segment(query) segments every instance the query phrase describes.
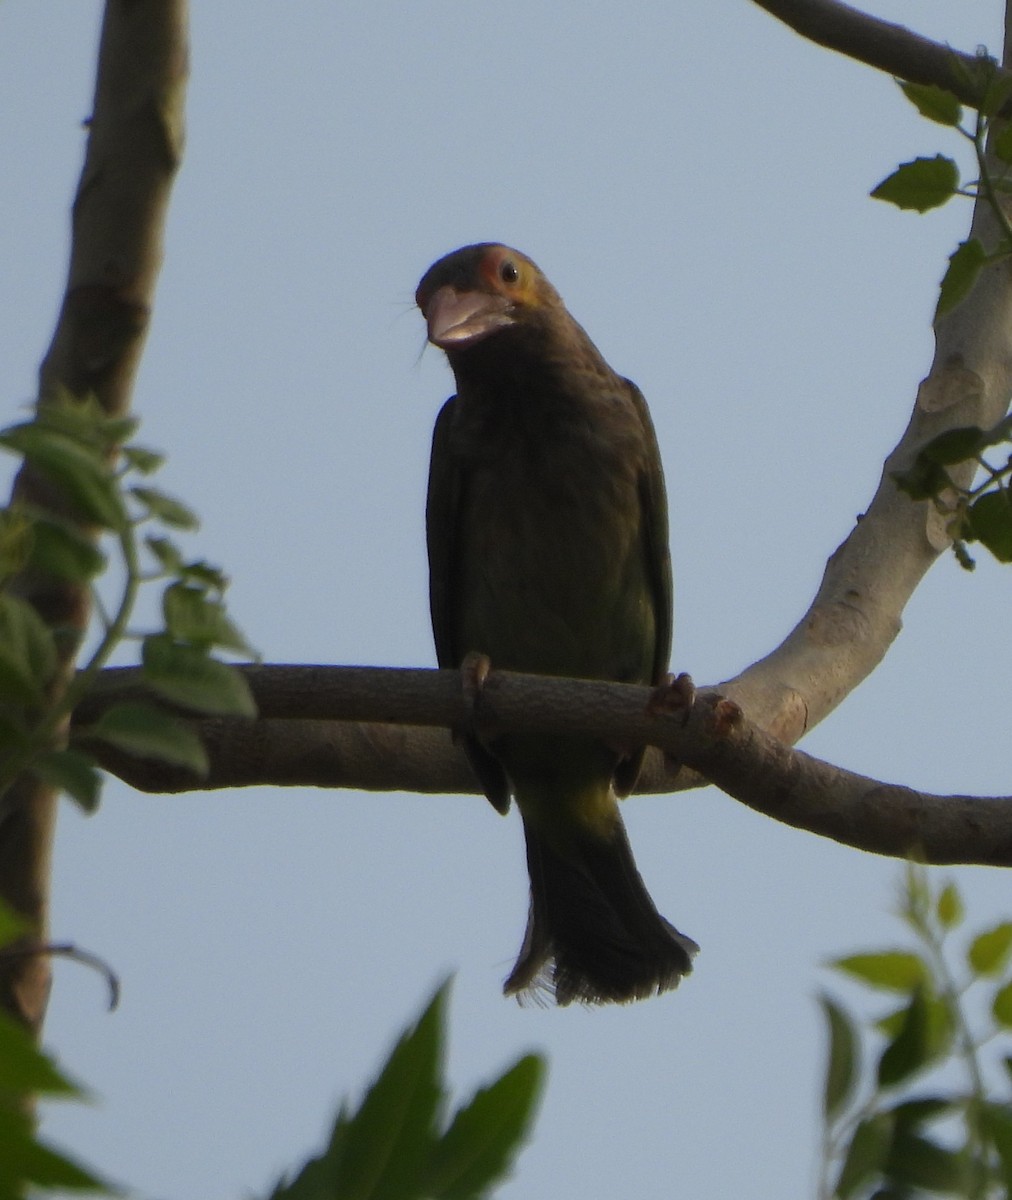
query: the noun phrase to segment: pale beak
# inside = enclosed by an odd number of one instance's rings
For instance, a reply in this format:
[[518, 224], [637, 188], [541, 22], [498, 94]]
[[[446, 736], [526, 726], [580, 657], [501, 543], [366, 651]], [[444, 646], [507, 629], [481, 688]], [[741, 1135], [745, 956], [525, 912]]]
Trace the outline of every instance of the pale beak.
[[512, 305], [505, 297], [484, 292], [472, 291], [457, 292], [451, 285], [444, 285], [430, 297], [423, 311], [427, 324], [429, 342], [444, 350], [465, 347], [514, 322], [511, 312]]

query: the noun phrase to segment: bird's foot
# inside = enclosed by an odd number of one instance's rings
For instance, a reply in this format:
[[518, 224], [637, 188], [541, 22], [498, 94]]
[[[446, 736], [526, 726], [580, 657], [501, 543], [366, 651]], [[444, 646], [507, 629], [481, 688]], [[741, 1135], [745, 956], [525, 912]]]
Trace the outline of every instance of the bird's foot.
[[647, 704], [647, 712], [653, 716], [681, 717], [682, 726], [687, 724], [695, 703], [696, 689], [691, 676], [681, 672], [678, 676], [668, 675], [664, 683], [655, 688]]
[[[696, 689], [691, 676], [686, 673], [680, 673], [677, 677], [669, 674], [663, 683], [654, 689], [647, 703], [647, 711], [648, 715], [672, 718], [680, 717], [682, 726], [687, 725], [695, 703]], [[668, 753], [664, 751], [664, 760], [670, 770], [675, 771], [680, 770], [681, 764]]]

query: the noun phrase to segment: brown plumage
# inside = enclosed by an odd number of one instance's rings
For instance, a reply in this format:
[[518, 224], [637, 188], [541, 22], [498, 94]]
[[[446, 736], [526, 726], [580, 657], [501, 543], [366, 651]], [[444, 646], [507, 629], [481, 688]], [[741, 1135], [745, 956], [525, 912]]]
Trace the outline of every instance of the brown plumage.
[[[513, 249], [489, 243], [459, 249], [430, 267], [415, 294], [432, 342], [445, 351], [458, 389], [439, 414], [434, 432], [427, 509], [431, 612], [439, 665], [456, 668], [472, 652], [488, 656], [493, 668], [657, 685], [666, 674], [671, 638], [671, 587], [665, 495], [659, 453], [645, 402], [635, 386], [612, 371], [534, 262]], [[659, 915], [636, 869], [616, 800], [634, 788], [644, 750], [620, 750], [594, 738], [529, 734], [465, 741], [469, 757], [491, 803], [505, 813], [513, 795], [523, 818], [531, 883], [531, 910], [524, 945], [504, 988], [509, 993], [548, 989], [560, 1004], [635, 1000], [672, 988], [690, 968], [697, 946]]]

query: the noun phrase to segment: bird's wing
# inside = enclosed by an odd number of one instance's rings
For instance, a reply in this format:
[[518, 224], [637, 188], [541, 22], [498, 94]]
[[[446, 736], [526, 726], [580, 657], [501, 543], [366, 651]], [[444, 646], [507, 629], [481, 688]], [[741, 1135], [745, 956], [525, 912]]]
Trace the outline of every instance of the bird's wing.
[[635, 384], [627, 381], [630, 395], [642, 425], [647, 449], [647, 464], [640, 480], [640, 493], [646, 545], [648, 573], [652, 594], [656, 635], [653, 665], [653, 684], [659, 684], [667, 674], [672, 645], [672, 575], [669, 544], [667, 503], [660, 454], [653, 426], [645, 400]]
[[459, 471], [450, 452], [449, 443], [456, 398], [452, 396], [443, 406], [438, 415], [433, 434], [426, 508], [426, 531], [429, 568], [429, 588], [430, 610], [438, 665], [442, 668], [455, 668], [461, 665], [454, 646], [454, 628], [457, 620], [454, 611], [454, 544], [457, 530], [461, 484]]
[[[437, 418], [433, 435], [426, 508], [426, 532], [429, 567], [430, 610], [438, 665], [446, 670], [460, 667], [462, 653], [457, 636], [459, 613], [458, 546], [461, 508], [465, 490], [465, 483], [451, 450], [450, 441], [457, 397], [451, 397], [443, 406]], [[465, 736], [464, 743], [469, 760], [490, 802], [500, 813], [508, 812], [510, 800], [508, 781], [501, 765], [474, 736]]]
[[[646, 452], [646, 464], [639, 481], [639, 488], [643, 527], [643, 545], [652, 600], [655, 639], [651, 683], [660, 684], [668, 670], [672, 639], [672, 577], [668, 536], [667, 504], [660, 455], [653, 426], [645, 400], [636, 385], [626, 380], [629, 395], [642, 427]], [[623, 759], [616, 766], [614, 777], [615, 790], [619, 796], [628, 795], [634, 788], [641, 769], [645, 752], [644, 748]]]

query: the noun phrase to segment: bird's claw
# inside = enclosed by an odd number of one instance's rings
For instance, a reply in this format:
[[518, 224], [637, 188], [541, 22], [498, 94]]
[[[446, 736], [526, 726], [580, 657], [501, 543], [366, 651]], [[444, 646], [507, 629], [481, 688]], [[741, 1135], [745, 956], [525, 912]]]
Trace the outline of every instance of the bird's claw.
[[491, 660], [487, 655], [473, 651], [466, 654], [460, 666], [462, 684], [465, 695], [472, 704], [476, 703], [478, 696], [483, 688], [491, 670]]
[[491, 660], [486, 654], [472, 651], [466, 654], [459, 667], [463, 693], [470, 712], [470, 732], [480, 737], [487, 722], [483, 722], [479, 711], [481, 696], [491, 670]]
[[647, 712], [653, 716], [681, 717], [682, 726], [687, 724], [694, 706], [696, 695], [696, 688], [690, 675], [684, 672], [676, 676], [668, 675], [664, 683], [654, 689], [647, 704]]

